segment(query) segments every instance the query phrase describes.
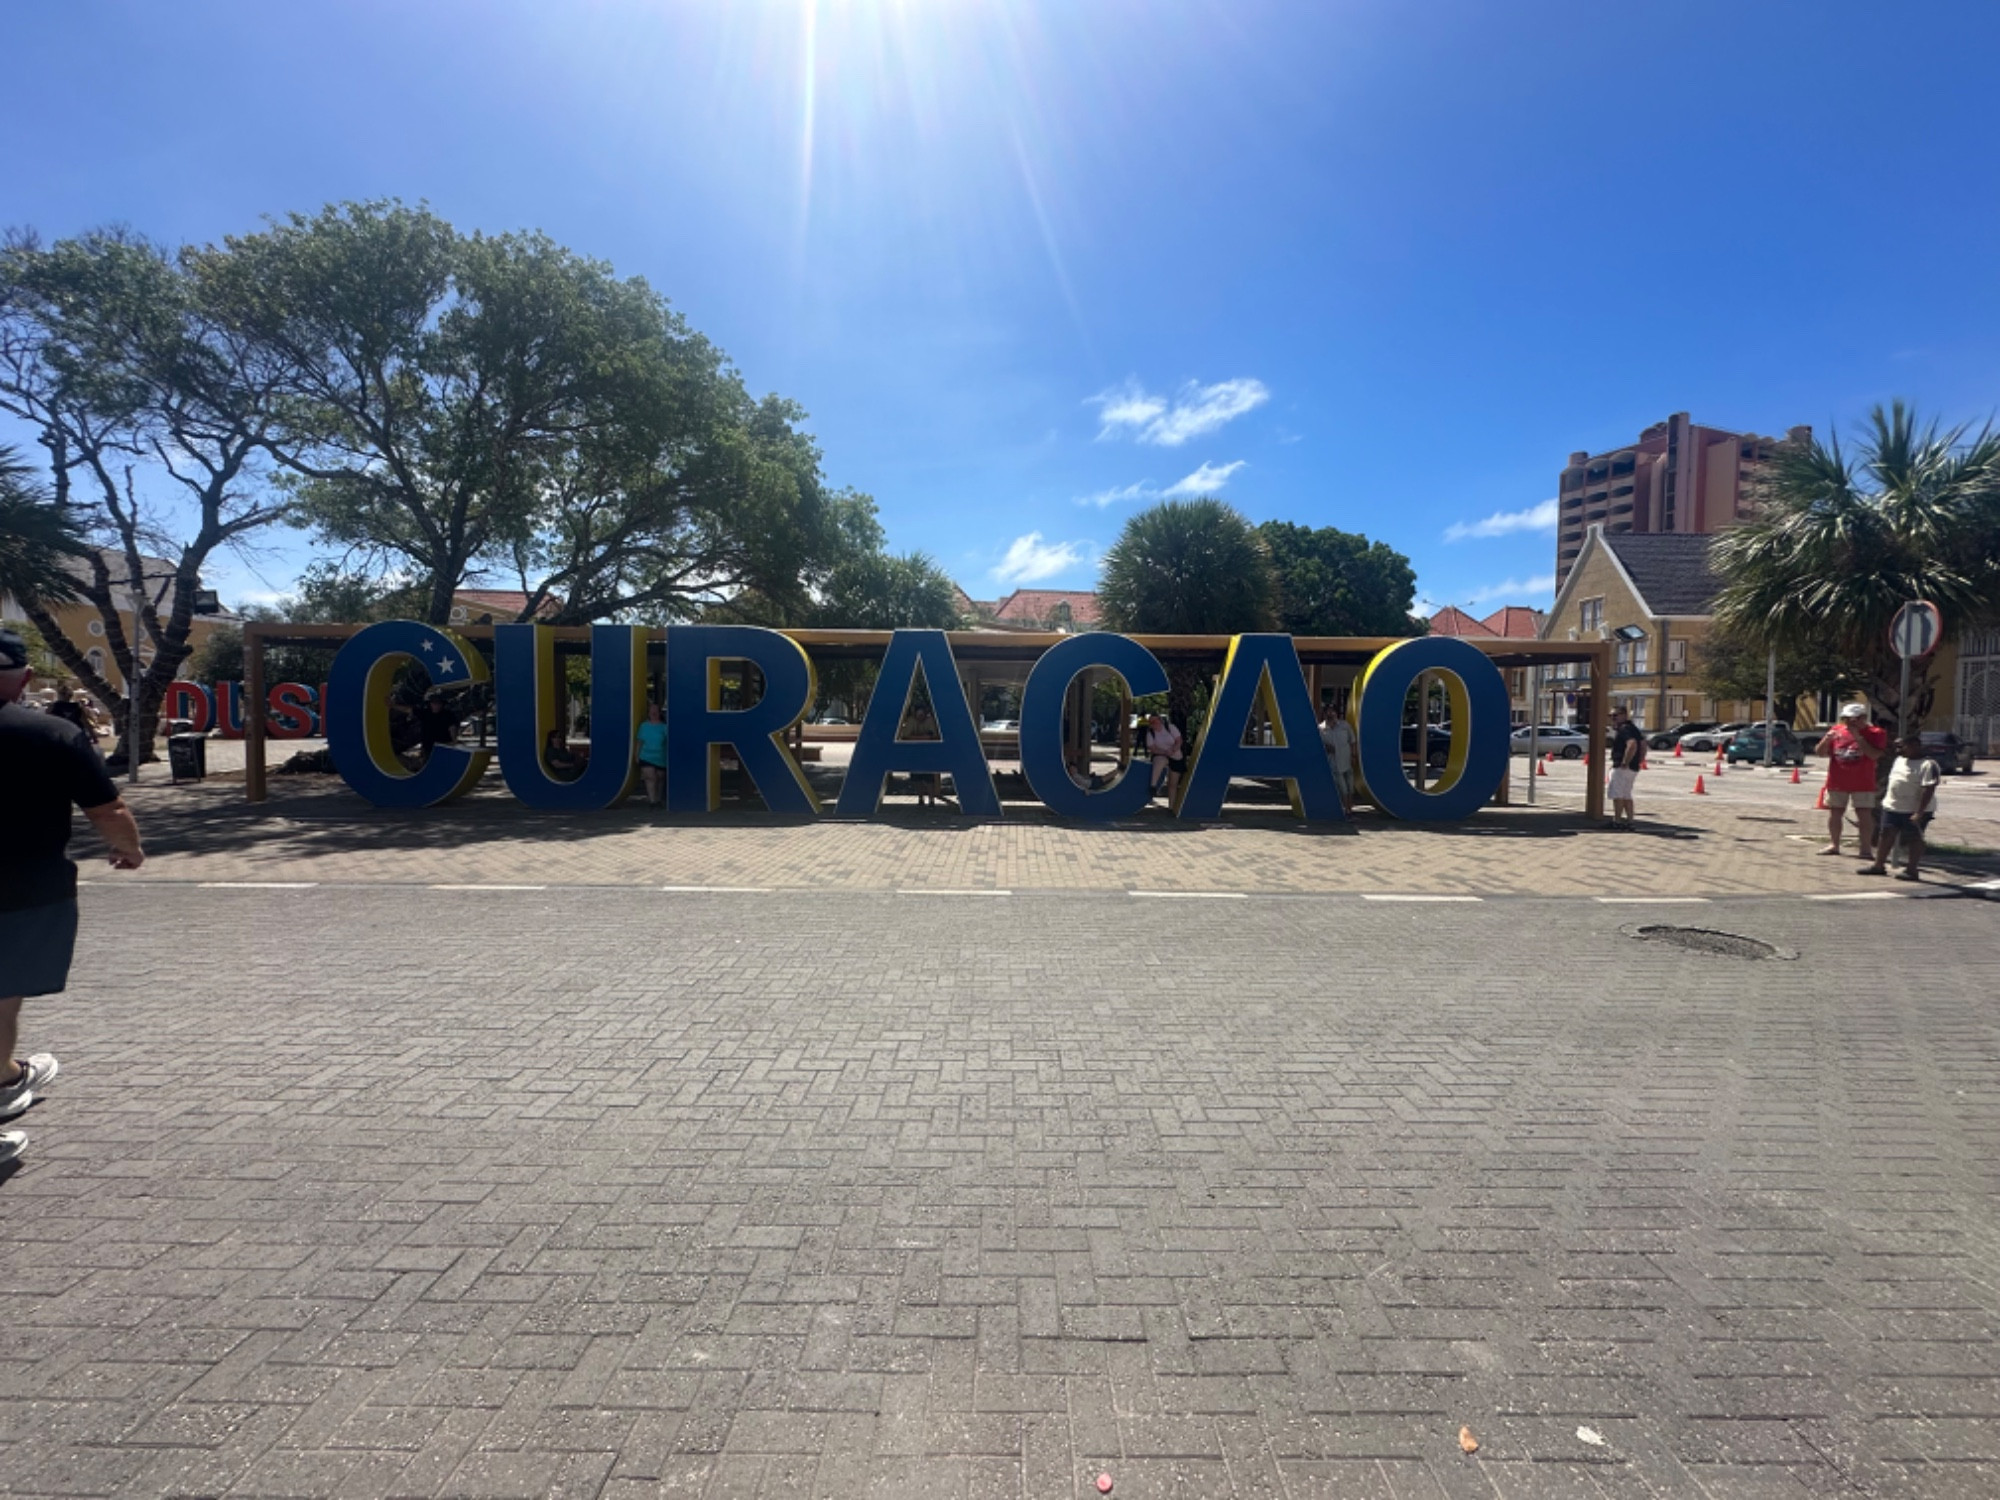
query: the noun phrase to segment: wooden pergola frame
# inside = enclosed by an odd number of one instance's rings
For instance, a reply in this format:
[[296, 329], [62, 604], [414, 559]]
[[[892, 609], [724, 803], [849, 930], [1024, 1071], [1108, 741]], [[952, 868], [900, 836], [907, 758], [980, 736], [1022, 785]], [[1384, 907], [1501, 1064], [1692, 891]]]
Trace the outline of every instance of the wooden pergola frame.
[[[1585, 813], [1591, 820], [1603, 817], [1612, 648], [1610, 642], [1561, 642], [1462, 637], [1501, 669], [1588, 663], [1590, 692]], [[304, 625], [253, 621], [244, 626], [246, 789], [250, 801], [263, 802], [267, 795], [264, 651], [267, 645], [337, 646], [367, 627], [359, 624]], [[1068, 637], [1055, 632], [947, 631], [954, 659], [961, 665], [1019, 668], [1023, 674], [1042, 653]], [[1398, 638], [1296, 637], [1292, 641], [1317, 703], [1322, 675], [1328, 667], [1360, 669]], [[880, 657], [892, 637], [889, 631], [790, 629], [783, 631], [817, 659], [864, 659]], [[1139, 635], [1132, 637], [1164, 663], [1187, 662], [1222, 664], [1232, 638], [1225, 635]], [[494, 626], [485, 624], [445, 627], [491, 653]], [[587, 648], [590, 626], [551, 627], [559, 644]], [[664, 645], [664, 628], [648, 631], [649, 645]]]

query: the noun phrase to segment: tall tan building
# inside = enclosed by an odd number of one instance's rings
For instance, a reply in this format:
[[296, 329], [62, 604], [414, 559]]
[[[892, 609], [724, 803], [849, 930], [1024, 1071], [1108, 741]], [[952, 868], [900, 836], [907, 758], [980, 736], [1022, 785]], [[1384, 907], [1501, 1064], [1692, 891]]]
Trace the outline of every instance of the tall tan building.
[[1634, 444], [1597, 454], [1573, 452], [1559, 479], [1559, 515], [1556, 578], [1559, 591], [1580, 554], [1588, 528], [1600, 524], [1607, 535], [1658, 533], [1713, 534], [1749, 514], [1748, 485], [1759, 467], [1783, 444], [1803, 445], [1811, 440], [1810, 426], [1794, 426], [1780, 439], [1693, 424], [1687, 413], [1679, 413], [1646, 429]]

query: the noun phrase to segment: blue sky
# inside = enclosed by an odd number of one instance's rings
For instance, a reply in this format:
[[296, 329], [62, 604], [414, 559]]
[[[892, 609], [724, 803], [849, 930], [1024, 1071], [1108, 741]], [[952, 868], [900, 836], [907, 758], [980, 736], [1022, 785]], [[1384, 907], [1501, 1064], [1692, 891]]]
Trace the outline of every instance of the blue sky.
[[[1953, 420], [1985, 420], [2000, 389], [2000, 114], [1987, 60], [2000, 52], [2000, 5], [1969, 3], [1512, 3], [875, 0], [711, 3], [103, 3], [69, 0], [8, 15], [9, 144], [0, 158], [0, 220], [57, 236], [116, 220], [164, 240], [212, 240], [273, 214], [361, 196], [424, 200], [463, 228], [533, 228], [648, 279], [733, 357], [750, 384], [803, 402], [832, 480], [875, 495], [893, 547], [925, 549], [980, 598], [1020, 585], [1087, 587], [1124, 518], [1154, 495], [1214, 491], [1250, 515], [1361, 530], [1411, 554], [1430, 601], [1547, 603], [1554, 538], [1537, 514], [1570, 450], [1609, 447], [1678, 409], [1727, 428], [1848, 425], [1899, 394]], [[233, 603], [285, 586], [308, 553], [303, 537], [283, 532], [256, 558], [210, 569]]]

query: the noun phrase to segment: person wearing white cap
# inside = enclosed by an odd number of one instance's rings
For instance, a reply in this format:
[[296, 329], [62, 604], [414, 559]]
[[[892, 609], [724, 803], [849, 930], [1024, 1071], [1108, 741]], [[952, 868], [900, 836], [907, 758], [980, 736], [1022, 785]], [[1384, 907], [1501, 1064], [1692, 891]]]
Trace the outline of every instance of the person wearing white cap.
[[1875, 809], [1877, 801], [1877, 764], [1889, 748], [1887, 731], [1868, 722], [1868, 707], [1862, 702], [1851, 702], [1841, 707], [1838, 724], [1822, 738], [1816, 752], [1830, 758], [1824, 792], [1828, 816], [1829, 844], [1818, 853], [1825, 856], [1838, 856], [1847, 808], [1853, 806], [1858, 825], [1860, 850], [1865, 856], [1874, 846]]

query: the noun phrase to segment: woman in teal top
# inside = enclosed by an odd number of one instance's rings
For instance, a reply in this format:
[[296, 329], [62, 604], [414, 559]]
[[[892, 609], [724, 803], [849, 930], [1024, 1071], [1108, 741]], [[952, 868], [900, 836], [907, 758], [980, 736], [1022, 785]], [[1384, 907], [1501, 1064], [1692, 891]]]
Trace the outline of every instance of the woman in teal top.
[[643, 789], [648, 803], [656, 808], [662, 801], [665, 768], [666, 730], [662, 708], [658, 703], [649, 703], [646, 718], [637, 728], [637, 742]]

